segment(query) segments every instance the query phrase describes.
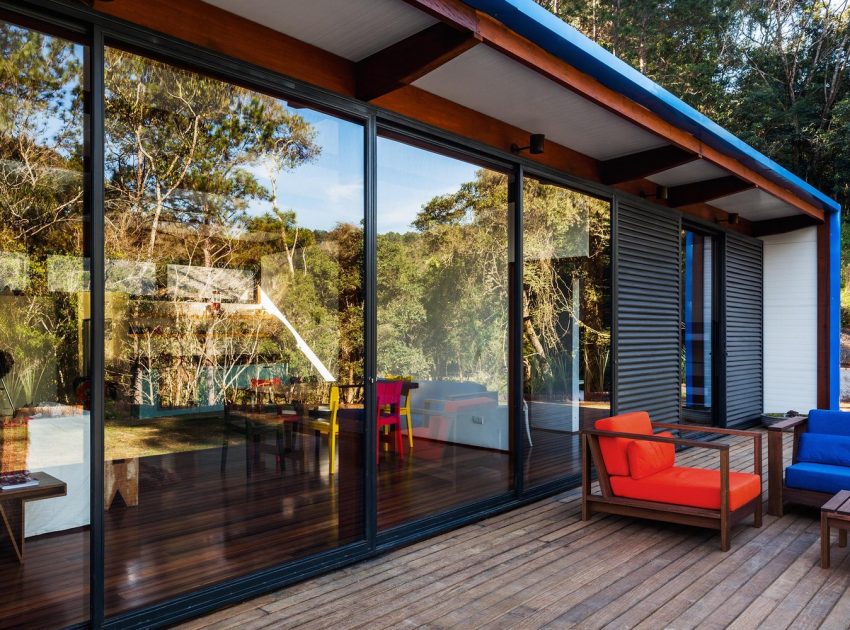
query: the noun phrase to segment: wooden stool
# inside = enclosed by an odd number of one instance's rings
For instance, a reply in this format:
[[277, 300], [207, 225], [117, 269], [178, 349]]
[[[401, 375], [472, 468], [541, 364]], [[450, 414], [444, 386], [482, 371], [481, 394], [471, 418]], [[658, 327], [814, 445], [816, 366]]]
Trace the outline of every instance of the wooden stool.
[[109, 510], [116, 497], [120, 494], [126, 506], [138, 506], [138, 458], [127, 458], [107, 461], [105, 467], [105, 484], [104, 495], [105, 509]]
[[830, 528], [835, 526], [839, 531], [838, 547], [847, 547], [847, 530], [850, 526], [850, 491], [841, 490], [822, 506], [821, 511], [821, 567], [827, 570], [830, 566]]

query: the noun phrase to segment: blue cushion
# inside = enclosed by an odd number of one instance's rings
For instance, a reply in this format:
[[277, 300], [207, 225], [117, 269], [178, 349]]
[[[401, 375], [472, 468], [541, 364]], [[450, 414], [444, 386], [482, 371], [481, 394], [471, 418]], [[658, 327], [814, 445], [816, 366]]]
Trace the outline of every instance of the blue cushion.
[[813, 433], [850, 436], [850, 412], [845, 412], [825, 410], [811, 410], [808, 416], [807, 431]]
[[786, 485], [790, 487], [833, 494], [845, 489], [850, 490], [850, 468], [825, 464], [802, 462], [788, 467], [786, 471]]
[[819, 434], [821, 433], [801, 433], [797, 461], [800, 462], [816, 463], [850, 467], [850, 436]]

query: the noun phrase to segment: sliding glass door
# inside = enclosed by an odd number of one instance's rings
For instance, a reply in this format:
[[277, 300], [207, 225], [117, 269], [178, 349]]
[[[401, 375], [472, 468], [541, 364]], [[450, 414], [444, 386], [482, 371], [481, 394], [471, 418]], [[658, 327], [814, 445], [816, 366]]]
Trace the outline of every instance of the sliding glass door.
[[[377, 348], [379, 405], [383, 390], [391, 403], [387, 411], [379, 410], [378, 479], [378, 527], [387, 528], [506, 492], [512, 487], [511, 428], [508, 400], [508, 207], [509, 175], [456, 157], [431, 151], [385, 136], [378, 139], [377, 276]], [[394, 406], [403, 408], [398, 423], [392, 418]], [[396, 381], [401, 381], [401, 392], [391, 389]]]
[[106, 49], [106, 201], [105, 566], [107, 615], [124, 612], [363, 539], [363, 313], [364, 127], [360, 124], [114, 48]]
[[84, 69], [87, 50], [83, 45], [36, 29], [0, 22], [0, 586], [0, 627], [51, 628], [86, 622], [89, 617], [90, 477], [89, 348], [90, 332], [89, 249], [89, 216], [85, 210], [86, 188], [85, 94]]
[[534, 485], [580, 473], [579, 430], [610, 414], [611, 387], [610, 366], [611, 340], [610, 263], [611, 209], [610, 202], [537, 179], [526, 177], [523, 188], [523, 270], [522, 303], [524, 421], [527, 441], [524, 471], [526, 485]]
[[681, 397], [682, 419], [687, 422], [715, 424], [715, 352], [716, 338], [714, 322], [716, 318], [715, 312], [716, 252], [715, 239], [712, 235], [685, 228], [682, 232], [682, 371], [682, 386]]

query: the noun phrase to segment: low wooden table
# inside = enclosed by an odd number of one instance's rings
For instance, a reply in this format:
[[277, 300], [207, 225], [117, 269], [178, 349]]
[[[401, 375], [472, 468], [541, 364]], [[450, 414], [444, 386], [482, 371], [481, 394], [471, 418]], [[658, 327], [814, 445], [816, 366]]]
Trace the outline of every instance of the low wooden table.
[[850, 491], [841, 490], [822, 506], [821, 511], [821, 567], [827, 569], [830, 565], [830, 528], [838, 528], [839, 538], [838, 543], [839, 547], [847, 547], [847, 531], [850, 527]]
[[67, 491], [66, 483], [44, 472], [32, 472], [31, 476], [39, 481], [39, 485], [7, 490], [0, 490], [0, 518], [3, 522], [3, 526], [17, 557], [19, 562], [23, 562], [24, 556], [25, 522], [25, 503], [29, 501], [65, 496]]

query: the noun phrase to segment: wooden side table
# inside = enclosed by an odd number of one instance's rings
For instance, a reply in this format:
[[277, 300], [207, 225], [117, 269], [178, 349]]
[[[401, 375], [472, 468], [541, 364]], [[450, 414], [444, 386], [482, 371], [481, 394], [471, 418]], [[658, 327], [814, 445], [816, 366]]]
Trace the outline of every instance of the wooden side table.
[[830, 566], [830, 531], [831, 527], [838, 529], [839, 537], [838, 543], [839, 547], [847, 547], [847, 531], [850, 527], [850, 491], [841, 490], [822, 506], [821, 511], [821, 567], [827, 570]]
[[39, 485], [7, 490], [0, 490], [0, 520], [14, 550], [19, 562], [24, 562], [25, 513], [25, 503], [29, 501], [65, 496], [67, 491], [66, 483], [44, 472], [34, 472], [30, 475], [39, 481]]

